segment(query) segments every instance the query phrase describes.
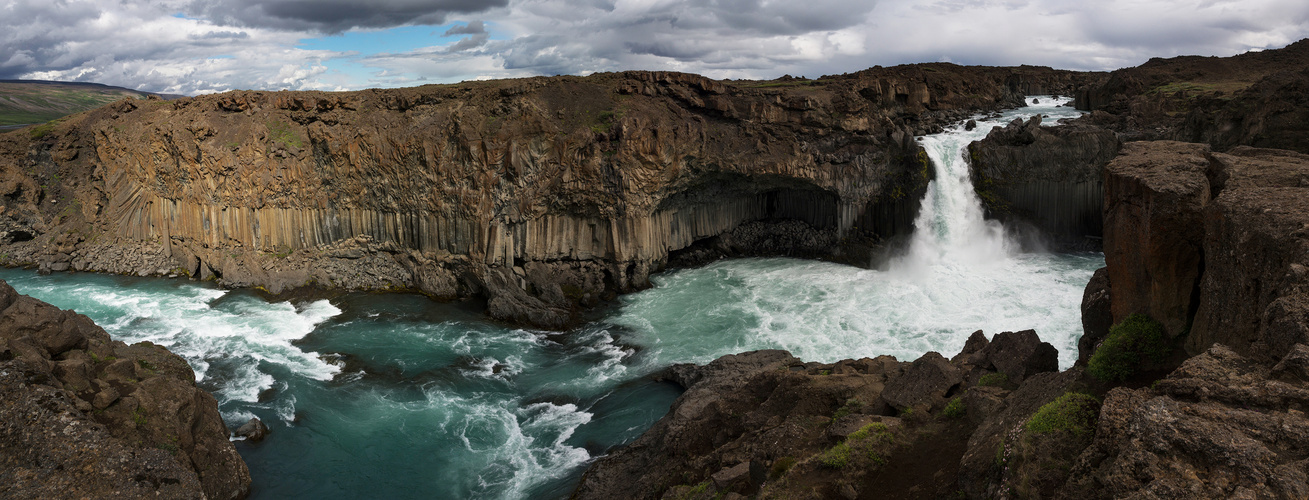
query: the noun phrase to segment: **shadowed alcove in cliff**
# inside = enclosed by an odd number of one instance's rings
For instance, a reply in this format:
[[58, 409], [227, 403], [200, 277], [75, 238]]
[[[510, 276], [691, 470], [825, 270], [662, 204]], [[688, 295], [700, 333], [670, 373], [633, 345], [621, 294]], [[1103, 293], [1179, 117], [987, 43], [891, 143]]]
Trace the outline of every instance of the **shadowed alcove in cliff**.
[[670, 261], [676, 264], [686, 264], [727, 255], [808, 255], [823, 245], [829, 245], [850, 226], [853, 219], [837, 194], [805, 181], [777, 176], [744, 176], [736, 174], [717, 174], [707, 177], [662, 200], [655, 213], [670, 215], [669, 240], [688, 243], [680, 246], [670, 245]]

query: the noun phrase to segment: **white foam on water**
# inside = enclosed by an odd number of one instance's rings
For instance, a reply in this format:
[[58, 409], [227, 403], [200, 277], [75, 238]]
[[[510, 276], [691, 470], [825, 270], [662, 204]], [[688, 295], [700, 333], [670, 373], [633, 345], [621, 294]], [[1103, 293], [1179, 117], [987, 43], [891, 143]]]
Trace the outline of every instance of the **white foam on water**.
[[467, 377], [479, 378], [504, 381], [508, 381], [524, 371], [526, 365], [520, 356], [508, 355], [503, 361], [489, 356], [479, 359], [472, 364], [472, 369], [461, 369], [460, 372]]
[[95, 317], [113, 338], [129, 343], [148, 341], [161, 345], [186, 359], [201, 382], [210, 378], [217, 365], [223, 370], [216, 395], [221, 402], [234, 401], [256, 402], [263, 391], [273, 387], [275, 377], [260, 367], [260, 361], [281, 366], [302, 376], [318, 380], [329, 380], [340, 372], [340, 368], [294, 346], [292, 342], [301, 339], [323, 322], [342, 312], [324, 299], [297, 308], [288, 302], [267, 303], [258, 299], [241, 297], [217, 307], [214, 303], [228, 295], [228, 291], [186, 284], [158, 290], [149, 287], [129, 288], [97, 282], [74, 287], [73, 295], [60, 301], [58, 285], [41, 286], [42, 295], [54, 295], [52, 302], [84, 312]]
[[426, 408], [413, 410], [428, 411], [436, 410], [443, 416], [437, 424], [442, 432], [457, 439], [462, 445], [464, 455], [459, 462], [475, 467], [476, 485], [474, 496], [486, 495], [509, 499], [527, 498], [533, 487], [565, 474], [589, 460], [591, 456], [583, 449], [566, 444], [578, 427], [591, 421], [592, 415], [571, 404], [536, 403], [520, 406], [517, 399], [499, 400], [488, 394], [477, 394], [466, 396], [431, 389], [428, 393]]

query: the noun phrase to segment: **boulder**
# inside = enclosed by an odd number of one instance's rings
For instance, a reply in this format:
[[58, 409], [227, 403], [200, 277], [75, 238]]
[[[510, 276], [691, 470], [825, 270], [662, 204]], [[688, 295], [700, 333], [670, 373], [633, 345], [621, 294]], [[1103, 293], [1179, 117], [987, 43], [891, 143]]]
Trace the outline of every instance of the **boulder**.
[[1051, 344], [1041, 341], [1034, 330], [1025, 330], [1018, 332], [1003, 332], [995, 335], [984, 351], [984, 355], [994, 369], [1007, 375], [1012, 383], [1020, 383], [1032, 375], [1043, 372], [1058, 371], [1058, 351]]
[[961, 384], [962, 377], [958, 369], [937, 352], [928, 352], [910, 365], [901, 375], [889, 381], [881, 395], [882, 399], [891, 406], [901, 411], [912, 408], [923, 410], [943, 405], [947, 396], [951, 395]]
[[254, 417], [244, 424], [237, 428], [233, 433], [237, 436], [243, 437], [250, 442], [258, 442], [263, 440], [270, 432], [267, 426], [258, 418]]

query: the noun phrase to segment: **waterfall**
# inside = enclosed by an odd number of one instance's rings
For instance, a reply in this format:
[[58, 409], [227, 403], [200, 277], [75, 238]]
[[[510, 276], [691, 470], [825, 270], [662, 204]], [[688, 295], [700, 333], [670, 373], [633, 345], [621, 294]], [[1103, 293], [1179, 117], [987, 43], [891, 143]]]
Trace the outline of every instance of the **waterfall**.
[[936, 177], [930, 184], [921, 202], [921, 209], [914, 223], [914, 229], [906, 254], [891, 263], [891, 271], [921, 275], [938, 266], [967, 268], [992, 265], [1006, 261], [1018, 252], [1020, 246], [1011, 240], [1000, 221], [984, 219], [984, 210], [970, 180], [970, 168], [965, 156], [968, 144], [985, 137], [994, 126], [1002, 126], [1012, 119], [1025, 119], [1037, 113], [1049, 117], [1044, 123], [1054, 123], [1058, 118], [1079, 116], [1079, 112], [1063, 105], [1072, 99], [1039, 98], [1028, 100], [1029, 107], [1012, 110], [992, 118], [976, 117], [977, 127], [971, 132], [956, 124], [941, 133], [924, 136], [919, 139], [935, 169]]

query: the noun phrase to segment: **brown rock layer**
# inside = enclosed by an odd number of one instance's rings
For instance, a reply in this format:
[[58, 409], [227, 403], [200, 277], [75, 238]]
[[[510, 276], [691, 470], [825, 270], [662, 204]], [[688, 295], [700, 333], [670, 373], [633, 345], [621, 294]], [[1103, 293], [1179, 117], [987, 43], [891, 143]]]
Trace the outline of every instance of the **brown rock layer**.
[[[933, 476], [937, 469], [912, 471], [907, 478], [893, 464], [922, 462], [956, 470], [973, 425], [1006, 408], [1008, 387], [975, 387], [976, 379], [1001, 367], [1017, 379], [1047, 380], [1058, 352], [1030, 331], [999, 334], [990, 342], [978, 331], [952, 362], [934, 351], [913, 362], [900, 362], [889, 356], [825, 364], [799, 361], [784, 351], [758, 351], [721, 357], [705, 366], [677, 365], [665, 376], [687, 388], [664, 417], [632, 443], [600, 459], [586, 472], [573, 498], [709, 498], [736, 493], [766, 498], [879, 498], [891, 493], [916, 495], [953, 494], [957, 489], [951, 480]], [[968, 403], [966, 411], [943, 423], [937, 420], [952, 399], [968, 399], [977, 390], [996, 404]], [[1041, 393], [1023, 399], [1038, 406], [1047, 401]], [[951, 452], [919, 451], [942, 445]]]
[[1074, 466], [1064, 490], [1085, 498], [1203, 498], [1207, 499], [1252, 498], [1296, 499], [1309, 497], [1309, 422], [1303, 410], [1309, 407], [1309, 375], [1302, 370], [1309, 349], [1298, 343], [1278, 365], [1260, 364], [1218, 344], [1190, 360], [1150, 388], [1116, 388], [1106, 396], [1094, 440]]
[[1302, 40], [1281, 49], [1250, 52], [1226, 58], [1187, 56], [1165, 59], [1155, 58], [1137, 67], [1117, 70], [1078, 90], [1077, 108], [1096, 111], [1093, 121], [1123, 134], [1133, 140], [1176, 140], [1207, 143], [1220, 152], [1240, 145], [1291, 150], [1309, 154], [1309, 108], [1304, 105], [1309, 84], [1309, 40]]
[[86, 317], [16, 293], [10, 286], [0, 281], [0, 480], [0, 496], [11, 498], [139, 498], [143, 497], [232, 499], [245, 497], [250, 484], [248, 470], [231, 443], [213, 397], [195, 386], [194, 375], [185, 360], [149, 342], [129, 346], [113, 340]]

